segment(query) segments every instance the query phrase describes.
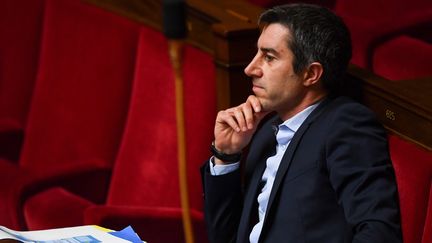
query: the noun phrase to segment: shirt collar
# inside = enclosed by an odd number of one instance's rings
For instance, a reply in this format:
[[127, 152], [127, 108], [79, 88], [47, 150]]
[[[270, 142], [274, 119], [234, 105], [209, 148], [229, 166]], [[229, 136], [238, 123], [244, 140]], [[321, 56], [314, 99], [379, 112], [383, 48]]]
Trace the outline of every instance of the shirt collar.
[[288, 145], [295, 133], [306, 119], [319, 104], [321, 102], [318, 102], [314, 104], [309, 106], [302, 111], [298, 113], [294, 116], [278, 125], [278, 127], [274, 126], [276, 138], [277, 143], [285, 148]]
[[306, 119], [321, 102], [322, 101], [320, 101], [309, 106], [303, 110], [292, 117], [285, 121], [281, 124], [279, 125], [279, 129], [280, 129], [284, 126], [294, 132], [296, 132], [298, 129]]

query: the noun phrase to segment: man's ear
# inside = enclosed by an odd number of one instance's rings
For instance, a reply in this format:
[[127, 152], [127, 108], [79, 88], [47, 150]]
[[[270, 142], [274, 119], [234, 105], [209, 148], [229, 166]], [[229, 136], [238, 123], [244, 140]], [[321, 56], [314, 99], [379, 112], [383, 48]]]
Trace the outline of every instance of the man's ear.
[[316, 84], [320, 79], [323, 73], [323, 65], [318, 62], [313, 62], [306, 68], [303, 75], [304, 75], [303, 84], [306, 86], [310, 86]]

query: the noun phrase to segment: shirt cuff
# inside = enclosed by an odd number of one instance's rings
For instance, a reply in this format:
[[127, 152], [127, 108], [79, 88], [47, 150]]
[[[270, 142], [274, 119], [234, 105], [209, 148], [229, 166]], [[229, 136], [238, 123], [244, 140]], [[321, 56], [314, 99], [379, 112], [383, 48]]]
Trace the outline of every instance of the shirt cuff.
[[216, 165], [212, 162], [214, 159], [214, 157], [211, 157], [209, 161], [209, 166], [211, 175], [215, 176], [227, 174], [236, 170], [239, 168], [240, 162], [237, 162], [224, 165]]

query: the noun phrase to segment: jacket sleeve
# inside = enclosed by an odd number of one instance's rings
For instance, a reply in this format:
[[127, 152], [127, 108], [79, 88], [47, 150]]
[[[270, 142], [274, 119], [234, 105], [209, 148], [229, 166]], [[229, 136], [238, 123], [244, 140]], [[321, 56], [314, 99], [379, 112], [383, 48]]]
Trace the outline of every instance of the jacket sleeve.
[[339, 115], [334, 117], [331, 130], [326, 143], [326, 163], [331, 183], [337, 195], [339, 204], [343, 207], [345, 215], [354, 235], [352, 243], [368, 243], [372, 242], [393, 243], [402, 242], [398, 197], [395, 177], [388, 150], [386, 134], [383, 128], [376, 120], [372, 112], [357, 104], [351, 104], [342, 107]]
[[240, 222], [240, 218], [242, 210], [242, 198], [240, 178], [240, 169], [227, 174], [216, 176], [210, 174], [208, 161], [207, 160], [201, 168], [201, 172], [204, 195], [205, 217], [209, 239], [210, 243], [234, 243], [236, 239], [238, 226]]

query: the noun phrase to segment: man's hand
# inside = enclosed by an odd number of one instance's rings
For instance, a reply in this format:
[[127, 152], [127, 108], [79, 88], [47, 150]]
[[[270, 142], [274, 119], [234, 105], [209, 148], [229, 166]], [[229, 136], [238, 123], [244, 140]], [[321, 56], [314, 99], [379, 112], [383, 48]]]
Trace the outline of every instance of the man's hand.
[[[263, 112], [261, 104], [256, 96], [250, 95], [246, 101], [246, 102], [236, 107], [231, 108], [219, 112], [216, 119], [214, 134], [215, 132], [215, 145], [216, 149], [226, 154], [233, 154], [241, 152], [244, 147], [249, 143], [259, 123], [264, 116], [270, 112]], [[215, 164], [223, 164], [223, 162], [215, 158]]]

